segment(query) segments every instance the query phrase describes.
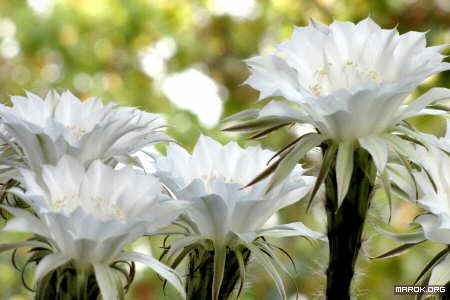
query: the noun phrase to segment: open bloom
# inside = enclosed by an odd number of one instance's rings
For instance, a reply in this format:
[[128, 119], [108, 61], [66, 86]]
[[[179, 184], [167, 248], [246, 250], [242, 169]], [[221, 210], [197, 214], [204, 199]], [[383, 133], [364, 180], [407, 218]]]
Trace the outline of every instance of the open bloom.
[[44, 99], [27, 92], [27, 97], [15, 96], [10, 97], [13, 103], [12, 107], [0, 105], [0, 115], [2, 119], [2, 140], [14, 150], [17, 157], [11, 156], [9, 163], [39, 171], [42, 164], [56, 164], [62, 155], [67, 153], [74, 156], [87, 165], [95, 159], [100, 159], [111, 164], [123, 161], [128, 163], [134, 161], [131, 155], [144, 147], [156, 142], [170, 140], [167, 136], [158, 130], [164, 126], [158, 120], [158, 115], [147, 113], [131, 107], [117, 107], [113, 102], [105, 106], [99, 98], [92, 98], [82, 101], [67, 91], [60, 95], [51, 90]]
[[267, 220], [279, 210], [301, 199], [309, 192], [313, 178], [303, 175], [303, 170], [299, 164], [291, 175], [269, 193], [265, 193], [270, 179], [268, 178], [250, 187], [243, 188], [252, 178], [266, 168], [266, 163], [274, 153], [256, 147], [240, 148], [234, 141], [224, 146], [208, 137], [200, 136], [192, 155], [182, 148], [174, 144], [167, 146], [167, 157], [158, 157], [155, 162], [156, 174], [175, 196], [193, 203], [180, 218], [187, 232], [182, 233], [186, 236], [174, 240], [169, 251], [169, 257], [183, 249], [197, 245], [209, 251], [214, 251], [214, 273], [213, 297], [217, 299], [223, 276], [227, 250], [241, 251], [243, 247], [249, 249], [275, 280], [281, 294], [285, 297], [283, 286], [279, 281], [279, 276], [273, 273], [273, 265], [263, 252], [268, 251], [258, 237], [302, 236], [317, 239], [323, 236], [309, 229], [300, 222], [293, 223], [267, 228], [263, 227]]
[[[335, 21], [328, 27], [313, 20], [308, 27], [295, 27], [291, 39], [277, 46], [284, 56], [261, 56], [252, 58], [246, 61], [252, 72], [246, 83], [260, 92], [260, 99], [279, 95], [291, 102], [292, 106], [273, 100], [261, 110], [247, 110], [230, 119], [239, 119], [256, 115], [257, 119], [241, 123], [227, 129], [249, 131], [264, 129], [270, 131], [291, 123], [308, 123], [314, 126], [317, 133], [308, 136], [306, 140], [301, 139], [287, 149], [295, 149], [288, 156], [297, 156], [292, 161], [298, 160], [309, 149], [327, 141], [339, 146], [336, 164], [339, 200], [345, 198], [353, 167], [353, 150], [359, 146], [367, 150], [371, 155], [379, 172], [382, 173], [386, 164], [389, 148], [393, 148], [404, 156], [408, 156], [408, 140], [417, 139], [417, 133], [406, 127], [402, 120], [419, 115], [443, 113], [438, 106], [425, 107], [431, 103], [450, 97], [450, 90], [442, 88], [431, 89], [410, 104], [404, 104], [405, 98], [426, 78], [439, 72], [450, 69], [450, 64], [442, 61], [444, 56], [440, 54], [448, 45], [426, 47], [425, 33], [411, 32], [399, 35], [397, 29], [383, 30], [369, 18], [357, 23]], [[281, 162], [279, 169], [286, 166]]]
[[158, 179], [150, 175], [143, 175], [129, 167], [119, 170], [115, 170], [98, 160], [93, 161], [87, 170], [73, 157], [63, 156], [56, 166], [44, 165], [40, 174], [23, 168], [21, 180], [26, 192], [17, 188], [12, 190], [32, 207], [36, 215], [22, 209], [2, 206], [16, 217], [9, 221], [3, 230], [8, 231], [32, 233], [44, 238], [48, 242], [29, 241], [22, 243], [0, 245], [0, 251], [29, 245], [41, 247], [50, 251], [38, 264], [35, 273], [35, 283], [60, 266], [70, 263], [76, 270], [84, 272], [94, 272], [104, 299], [118, 299], [120, 291], [115, 284], [115, 275], [110, 265], [116, 261], [137, 261], [145, 264], [167, 279], [184, 295], [183, 287], [176, 273], [152, 257], [138, 253], [123, 251], [125, 246], [146, 234], [153, 233], [158, 229], [167, 225], [185, 209], [186, 203], [180, 200], [173, 200], [161, 193], [162, 187]]

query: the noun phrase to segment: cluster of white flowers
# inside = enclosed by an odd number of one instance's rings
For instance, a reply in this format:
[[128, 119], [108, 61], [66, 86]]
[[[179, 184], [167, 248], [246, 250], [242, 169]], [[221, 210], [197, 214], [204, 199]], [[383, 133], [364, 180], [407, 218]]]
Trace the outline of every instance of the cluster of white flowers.
[[[21, 97], [12, 97], [13, 107], [0, 106], [2, 137], [6, 154], [3, 162], [9, 171], [3, 174], [3, 180], [16, 180], [20, 185], [8, 191], [27, 203], [30, 209], [1, 205], [16, 218], [8, 221], [3, 230], [36, 234], [40, 238], [18, 243], [0, 245], [0, 251], [26, 246], [38, 247], [49, 250], [47, 255], [39, 261], [35, 273], [36, 284], [62, 265], [69, 264], [78, 272], [94, 272], [99, 287], [104, 299], [118, 299], [123, 292], [116, 282], [116, 275], [110, 265], [117, 261], [135, 261], [144, 263], [169, 281], [184, 295], [181, 279], [174, 271], [154, 258], [139, 253], [123, 251], [125, 246], [146, 234], [150, 234], [171, 223], [186, 207], [187, 202], [171, 199], [162, 193], [162, 184], [155, 176], [137, 171], [130, 166], [140, 164], [132, 155], [143, 147], [157, 142], [171, 140], [158, 129], [164, 126], [158, 121], [158, 116], [128, 107], [117, 107], [113, 104], [103, 105], [100, 99], [88, 99], [82, 102], [68, 91], [60, 95], [51, 91], [44, 100], [34, 94], [27, 94], [27, 98]], [[131, 165], [119, 170], [114, 169], [120, 161]]]
[[[0, 245], [0, 252], [28, 245], [48, 250], [48, 254], [38, 262], [34, 278], [37, 284], [61, 266], [69, 264], [79, 272], [93, 271], [104, 299], [119, 299], [122, 292], [116, 283], [114, 271], [110, 266], [117, 261], [134, 261], [146, 264], [169, 281], [185, 296], [185, 292], [180, 276], [172, 269], [151, 257], [139, 253], [124, 251], [125, 246], [143, 236], [155, 234], [162, 228], [170, 224], [182, 213], [178, 221], [185, 224], [190, 233], [173, 242], [169, 256], [190, 244], [202, 242], [207, 250], [214, 249], [220, 260], [218, 264], [225, 264], [224, 249], [234, 249], [243, 244], [261, 251], [250, 244], [260, 236], [289, 236], [300, 235], [312, 238], [322, 238], [321, 234], [310, 230], [300, 222], [263, 229], [265, 222], [280, 209], [301, 199], [309, 192], [313, 178], [304, 175], [300, 165], [284, 184], [266, 195], [267, 180], [247, 189], [242, 189], [250, 180], [265, 168], [267, 162], [274, 153], [254, 147], [243, 149], [234, 143], [223, 146], [209, 138], [201, 136], [192, 156], [179, 146], [172, 144], [167, 148], [167, 157], [157, 156], [153, 167], [157, 171], [152, 175], [135, 168], [147, 169], [134, 154], [152, 143], [171, 140], [159, 129], [164, 126], [158, 122], [158, 116], [128, 107], [117, 107], [113, 104], [103, 105], [100, 99], [79, 100], [68, 91], [60, 95], [50, 91], [45, 100], [28, 92], [27, 97], [12, 97], [13, 107], [1, 106], [0, 110], [2, 139], [4, 143], [4, 163], [3, 181], [15, 180], [19, 186], [7, 190], [30, 206], [28, 210], [3, 203], [2, 208], [16, 217], [7, 222], [4, 231], [25, 232], [35, 234], [40, 239]], [[164, 193], [164, 187], [169, 189], [171, 193]], [[281, 284], [280, 292], [285, 295]], [[221, 287], [219, 283], [214, 293]]]
[[[396, 29], [383, 30], [369, 18], [357, 24], [336, 21], [328, 27], [315, 21], [308, 26], [295, 28], [291, 39], [278, 47], [284, 56], [267, 56], [246, 60], [253, 73], [246, 82], [260, 92], [260, 99], [279, 95], [292, 103], [272, 101], [261, 110], [251, 109], [230, 117], [228, 121], [257, 117], [231, 126], [226, 130], [259, 131], [258, 136], [263, 136], [292, 123], [310, 124], [315, 130], [298, 138], [277, 153], [255, 147], [242, 148], [233, 142], [224, 146], [208, 137], [201, 135], [191, 155], [175, 143], [168, 144], [166, 156], [156, 155], [150, 167], [141, 162], [136, 153], [155, 143], [173, 141], [160, 130], [164, 127], [157, 115], [113, 104], [104, 105], [100, 99], [79, 100], [68, 91], [60, 95], [52, 91], [43, 99], [30, 93], [25, 97], [12, 97], [12, 106], [0, 105], [0, 136], [1, 140], [0, 181], [11, 189], [6, 192], [27, 204], [26, 208], [3, 202], [0, 207], [13, 215], [2, 230], [35, 234], [34, 238], [23, 242], [0, 245], [0, 252], [26, 246], [41, 248], [46, 254], [36, 262], [35, 281], [38, 286], [61, 267], [68, 265], [81, 274], [94, 274], [103, 299], [121, 299], [123, 290], [113, 266], [117, 262], [140, 262], [153, 269], [172, 284], [184, 298], [193, 284], [185, 284], [174, 269], [186, 257], [195, 258], [194, 252], [212, 253], [213, 273], [210, 293], [213, 300], [221, 299], [221, 289], [228, 273], [227, 260], [235, 259], [242, 288], [249, 253], [272, 277], [284, 300], [287, 296], [277, 269], [286, 270], [265, 238], [298, 236], [327, 241], [325, 235], [311, 230], [301, 222], [265, 227], [266, 222], [281, 209], [309, 196], [311, 200], [331, 169], [335, 168], [337, 189], [337, 210], [349, 192], [353, 172], [355, 151], [366, 150], [390, 197], [391, 188], [405, 199], [417, 203], [428, 212], [415, 219], [423, 228], [409, 241], [420, 242], [427, 239], [450, 246], [450, 121], [446, 137], [440, 139], [417, 132], [405, 120], [411, 117], [428, 114], [441, 115], [448, 113], [448, 108], [436, 102], [450, 97], [450, 89], [433, 88], [408, 105], [403, 102], [427, 77], [450, 68], [440, 54], [448, 45], [427, 47], [424, 33], [412, 32], [400, 35]], [[175, 263], [170, 267], [148, 255], [124, 250], [127, 245], [146, 235], [178, 234], [165, 253], [169, 259], [176, 256]], [[317, 145], [324, 149], [324, 157], [318, 178], [307, 176], [298, 161]], [[444, 284], [449, 281], [450, 257], [446, 251], [442, 255], [434, 268], [433, 283]], [[170, 224], [179, 226], [181, 230], [159, 231]]]

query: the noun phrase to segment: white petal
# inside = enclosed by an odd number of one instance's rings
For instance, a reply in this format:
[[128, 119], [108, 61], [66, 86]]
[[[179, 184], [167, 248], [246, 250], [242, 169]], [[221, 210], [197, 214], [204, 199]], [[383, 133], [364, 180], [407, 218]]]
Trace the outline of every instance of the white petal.
[[41, 261], [40, 261], [36, 268], [35, 273], [34, 282], [36, 283], [46, 275], [50, 272], [56, 269], [69, 261], [70, 259], [62, 254], [57, 252], [46, 255]]
[[324, 234], [310, 229], [301, 222], [296, 222], [280, 225], [275, 226], [257, 231], [257, 236], [271, 237], [280, 238], [284, 237], [301, 236], [308, 237], [314, 239], [326, 240], [326, 236]]
[[114, 270], [107, 265], [101, 264], [93, 264], [95, 274], [103, 299], [120, 300], [120, 295], [119, 288], [117, 283], [117, 279], [115, 277]]
[[384, 169], [386, 165], [388, 157], [388, 147], [385, 140], [377, 136], [373, 135], [371, 136], [363, 137], [358, 139], [361, 146], [369, 152], [371, 156], [374, 161], [378, 171], [381, 173]]
[[174, 286], [178, 292], [182, 295], [183, 299], [187, 298], [186, 297], [185, 292], [181, 279], [177, 273], [172, 269], [163, 264], [157, 260], [150, 256], [146, 255], [136, 252], [125, 252], [120, 255], [120, 259], [128, 261], [133, 261], [138, 262], [144, 264], [156, 272], [164, 278]]
[[429, 240], [434, 241], [439, 243], [448, 244], [450, 243], [450, 229], [446, 228], [441, 228], [440, 223], [438, 217], [430, 214], [421, 215], [415, 219], [415, 222], [420, 223], [423, 229], [424, 229], [425, 235]]
[[450, 89], [442, 88], [432, 88], [425, 93], [419, 97], [405, 108], [400, 114], [399, 119], [404, 119], [412, 117], [420, 114], [423, 109], [428, 105], [433, 102], [442, 100], [446, 99], [450, 99]]
[[297, 76], [296, 71], [288, 66], [284, 60], [276, 56], [259, 56], [246, 60], [246, 62], [253, 72], [244, 84], [248, 84], [260, 92], [259, 100], [273, 96], [283, 96], [292, 101], [296, 101], [299, 97], [299, 87], [297, 81]]
[[339, 208], [347, 193], [352, 175], [353, 169], [353, 142], [346, 142], [339, 144], [339, 147], [336, 159], [336, 175], [338, 191], [338, 208]]

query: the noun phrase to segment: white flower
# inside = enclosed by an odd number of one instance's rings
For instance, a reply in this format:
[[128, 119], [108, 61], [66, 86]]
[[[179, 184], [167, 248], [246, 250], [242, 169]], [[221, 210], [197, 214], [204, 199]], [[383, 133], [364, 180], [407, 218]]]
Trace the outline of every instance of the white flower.
[[[280, 209], [301, 199], [309, 192], [313, 179], [302, 175], [303, 171], [300, 164], [288, 178], [270, 192], [265, 194], [270, 178], [265, 179], [250, 187], [244, 188], [247, 183], [267, 167], [267, 162], [274, 153], [254, 147], [243, 149], [233, 142], [224, 146], [208, 137], [200, 136], [192, 155], [182, 148], [174, 144], [167, 146], [167, 157], [158, 157], [155, 162], [156, 174], [177, 198], [189, 200], [192, 204], [180, 220], [188, 230], [185, 237], [174, 240], [169, 251], [169, 257], [185, 247], [199, 243], [206, 249], [215, 251], [216, 263], [221, 265], [225, 264], [225, 249], [238, 250], [241, 245], [250, 249], [257, 259], [275, 279], [281, 293], [284, 297], [284, 289], [278, 285], [278, 277], [273, 274], [271, 262], [267, 263], [261, 256], [260, 244], [256, 239], [261, 236], [273, 237], [294, 236], [303, 236], [316, 239], [323, 238], [321, 234], [310, 230], [301, 222], [292, 223], [268, 228], [263, 227], [267, 220]], [[215, 281], [221, 282], [221, 269], [217, 268]], [[212, 295], [218, 295], [219, 284], [214, 286]]]
[[[450, 280], [450, 166], [450, 120], [447, 120], [447, 127], [446, 136], [439, 139], [431, 135], [426, 135], [427, 139], [432, 141], [439, 147], [431, 147], [428, 151], [421, 146], [416, 146], [416, 155], [422, 157], [423, 163], [420, 170], [393, 163], [388, 164], [387, 168], [393, 183], [395, 190], [400, 197], [417, 205], [425, 210], [423, 213], [416, 217], [413, 224], [418, 224], [422, 227], [415, 232], [404, 234], [398, 234], [380, 230], [383, 233], [392, 239], [405, 243], [402, 247], [411, 247], [427, 240], [448, 245], [445, 249], [440, 252], [430, 261], [422, 272], [417, 281], [423, 278], [426, 282], [421, 281], [421, 284], [433, 285], [446, 285]], [[430, 270], [430, 275], [429, 279], [425, 276]]]
[[157, 120], [159, 116], [128, 107], [118, 107], [111, 103], [105, 106], [99, 98], [90, 98], [82, 102], [68, 91], [60, 95], [53, 91], [48, 93], [45, 100], [31, 93], [27, 93], [27, 97], [15, 96], [10, 97], [13, 103], [12, 107], [1, 105], [0, 110], [3, 130], [2, 139], [21, 156], [25, 164], [23, 166], [39, 172], [41, 164], [56, 164], [62, 155], [68, 153], [74, 156], [87, 165], [93, 160], [98, 159], [114, 164], [118, 161], [133, 162], [131, 155], [142, 148], [155, 142], [170, 140], [167, 136], [157, 130], [164, 126]]
[[[390, 163], [389, 168], [391, 173], [391, 177], [400, 191], [399, 195], [406, 200], [413, 202], [426, 210], [426, 213], [420, 215], [414, 220], [422, 226], [426, 238], [432, 241], [450, 245], [450, 154], [444, 150], [450, 150], [450, 121], [447, 121], [447, 131], [446, 136], [439, 139], [433, 136], [427, 136], [428, 139], [435, 140], [439, 148], [431, 147], [428, 152], [422, 147], [416, 146], [417, 155], [422, 157], [423, 162], [421, 171], [412, 170], [410, 174], [405, 167]], [[414, 184], [409, 179], [412, 174], [414, 177]]]
[[[184, 201], [171, 199], [161, 194], [162, 187], [158, 179], [150, 175], [143, 175], [129, 167], [119, 170], [115, 170], [98, 160], [94, 161], [87, 170], [73, 157], [63, 156], [56, 166], [43, 165], [41, 175], [22, 168], [22, 184], [26, 192], [18, 188], [11, 190], [32, 207], [36, 216], [25, 210], [6, 206], [1, 206], [16, 217], [9, 221], [3, 230], [8, 231], [32, 233], [45, 238], [49, 243], [41, 245], [53, 252], [41, 260], [36, 269], [35, 282], [60, 266], [69, 262], [78, 270], [89, 270], [93, 267], [100, 289], [104, 299], [117, 299], [119, 291], [114, 286], [107, 283], [113, 272], [109, 265], [117, 260], [136, 261], [146, 264], [171, 282], [184, 295], [184, 290], [176, 273], [153, 258], [134, 252], [123, 252], [125, 246], [146, 234], [153, 233], [158, 229], [167, 225], [182, 212], [186, 205]], [[20, 244], [0, 244], [0, 251], [26, 245], [33, 245], [33, 241]]]
[[[450, 90], [442, 88], [433, 88], [408, 105], [403, 103], [408, 95], [426, 78], [436, 73], [450, 69], [450, 64], [442, 61], [444, 56], [440, 54], [448, 45], [426, 47], [425, 33], [411, 32], [400, 35], [396, 29], [387, 30], [382, 29], [369, 18], [356, 24], [336, 21], [328, 27], [315, 21], [305, 27], [295, 27], [291, 39], [278, 47], [284, 56], [263, 56], [252, 58], [246, 61], [253, 72], [246, 82], [260, 92], [260, 99], [275, 96], [282, 96], [293, 104], [287, 105], [279, 101], [272, 101], [261, 110], [247, 110], [228, 119], [240, 119], [256, 115], [258, 119], [248, 121], [228, 128], [228, 130], [252, 131], [257, 130], [272, 130], [291, 123], [308, 123], [313, 125], [317, 132], [287, 149], [294, 150], [286, 156], [295, 161], [301, 158], [309, 149], [327, 141], [338, 146], [338, 149], [331, 147], [330, 151], [337, 151], [337, 175], [339, 202], [343, 200], [347, 192], [353, 168], [353, 151], [359, 146], [367, 150], [372, 157], [380, 174], [382, 174], [387, 161], [389, 149], [393, 149], [408, 158], [411, 146], [406, 139], [420, 139], [417, 133], [404, 126], [402, 121], [411, 117], [427, 114], [439, 114], [443, 112], [435, 107], [424, 108], [429, 104], [439, 100], [450, 98]], [[293, 167], [280, 163], [279, 169]]]

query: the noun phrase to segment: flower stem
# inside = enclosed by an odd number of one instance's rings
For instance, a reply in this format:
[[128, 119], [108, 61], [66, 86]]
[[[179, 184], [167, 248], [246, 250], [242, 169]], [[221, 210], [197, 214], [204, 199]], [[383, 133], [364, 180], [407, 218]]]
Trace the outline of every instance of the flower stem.
[[328, 300], [345, 300], [350, 299], [350, 291], [355, 265], [361, 245], [361, 238], [364, 224], [367, 212], [370, 205], [370, 197], [374, 187], [376, 172], [375, 166], [368, 152], [360, 148], [355, 151], [354, 156], [354, 168], [348, 192], [340, 207], [337, 211], [337, 205], [338, 201], [335, 165], [332, 165], [326, 179], [326, 200], [327, 224], [329, 244], [329, 265], [327, 271], [327, 284], [326, 295]]
[[[189, 255], [188, 278], [187, 276], [186, 286], [187, 300], [213, 300], [212, 290], [214, 263], [214, 251], [201, 251], [193, 252]], [[227, 252], [224, 277], [220, 290], [219, 299], [223, 300], [232, 299], [236, 286], [240, 279], [239, 264], [234, 253], [227, 248]], [[243, 250], [243, 257], [245, 265], [247, 264], [251, 253], [247, 250]]]

